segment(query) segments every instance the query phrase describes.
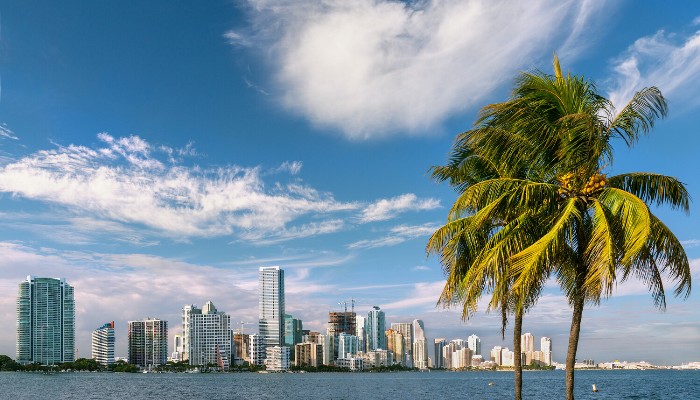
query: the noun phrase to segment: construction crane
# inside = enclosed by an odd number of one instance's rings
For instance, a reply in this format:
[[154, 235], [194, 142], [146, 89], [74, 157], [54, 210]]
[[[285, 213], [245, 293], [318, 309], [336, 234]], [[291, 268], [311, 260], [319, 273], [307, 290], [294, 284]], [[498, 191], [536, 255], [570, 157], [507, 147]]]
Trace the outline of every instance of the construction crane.
[[238, 329], [238, 333], [242, 335], [244, 331], [244, 325], [247, 324], [251, 324], [250, 322], [240, 321], [239, 324], [240, 324], [240, 328]]

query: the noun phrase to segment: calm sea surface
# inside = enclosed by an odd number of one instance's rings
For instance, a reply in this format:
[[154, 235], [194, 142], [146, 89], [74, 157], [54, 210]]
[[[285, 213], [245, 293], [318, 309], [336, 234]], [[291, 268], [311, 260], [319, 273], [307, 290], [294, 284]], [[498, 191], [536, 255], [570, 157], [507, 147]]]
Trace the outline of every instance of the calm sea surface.
[[[513, 374], [508, 372], [452, 372], [348, 373], [266, 374], [241, 373], [229, 374], [136, 374], [114, 373], [64, 373], [49, 375], [26, 373], [4, 372], [0, 374], [0, 399], [7, 399], [283, 399], [318, 399], [339, 400], [348, 399], [507, 399], [513, 397], [512, 380]], [[576, 371], [577, 399], [700, 399], [700, 371], [647, 370], [643, 371]], [[524, 376], [524, 397], [528, 399], [563, 399], [565, 383], [563, 371], [525, 371]], [[600, 391], [593, 394], [590, 387], [594, 382]]]

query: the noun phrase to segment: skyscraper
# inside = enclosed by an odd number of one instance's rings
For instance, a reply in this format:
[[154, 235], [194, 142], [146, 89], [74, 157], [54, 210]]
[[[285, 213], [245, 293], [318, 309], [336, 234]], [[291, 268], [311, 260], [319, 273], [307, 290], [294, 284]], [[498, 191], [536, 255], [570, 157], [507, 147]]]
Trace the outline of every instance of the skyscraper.
[[273, 346], [284, 346], [284, 320], [285, 310], [284, 271], [278, 266], [271, 267], [259, 267], [259, 333], [263, 340], [263, 344], [265, 348]]
[[182, 311], [182, 327], [184, 351], [182, 360], [188, 360], [190, 365], [202, 365], [215, 364], [226, 370], [230, 367], [231, 343], [230, 316], [217, 310], [213, 302], [209, 301], [200, 309], [193, 305], [186, 305]]
[[522, 335], [521, 336], [521, 352], [523, 353], [534, 352], [534, 336], [530, 333], [526, 333]]
[[413, 332], [414, 336], [413, 351], [413, 363], [415, 368], [424, 369], [428, 369], [428, 348], [423, 321], [416, 318], [413, 322]]
[[147, 318], [140, 321], [128, 321], [128, 360], [130, 364], [146, 367], [166, 364], [167, 358], [168, 322], [154, 318]]
[[367, 351], [371, 351], [381, 349], [386, 351], [386, 340], [385, 331], [386, 333], [385, 314], [378, 306], [373, 306], [373, 309], [369, 311], [367, 319], [367, 329], [366, 333], [367, 337]]
[[446, 338], [435, 338], [434, 341], [434, 353], [433, 368], [444, 368], [443, 353], [443, 349], [446, 344]]
[[551, 339], [548, 337], [541, 337], [540, 349], [543, 354], [544, 361], [545, 365], [551, 366], [552, 364], [552, 348]]
[[358, 342], [359, 350], [363, 352], [367, 351], [366, 340], [366, 317], [360, 316], [356, 316], [356, 330], [358, 338]]
[[115, 339], [114, 332], [114, 321], [110, 321], [112, 322], [106, 323], [92, 332], [91, 342], [92, 358], [99, 363], [106, 366], [115, 363], [114, 354]]
[[391, 329], [400, 333], [401, 333], [404, 342], [402, 347], [403, 349], [403, 354], [398, 354], [394, 351], [394, 358], [395, 362], [399, 362], [406, 367], [411, 368], [413, 367], [413, 356], [412, 352], [413, 346], [413, 323], [391, 323]]
[[29, 276], [19, 286], [16, 306], [17, 316], [16, 326], [17, 332], [17, 340], [16, 344], [17, 362], [21, 364], [36, 363], [47, 365], [75, 361], [75, 315], [74, 290], [64, 279], [44, 278]]
[[480, 338], [476, 335], [473, 334], [469, 336], [467, 340], [467, 344], [468, 348], [472, 351], [473, 355], [481, 355], [481, 345]]

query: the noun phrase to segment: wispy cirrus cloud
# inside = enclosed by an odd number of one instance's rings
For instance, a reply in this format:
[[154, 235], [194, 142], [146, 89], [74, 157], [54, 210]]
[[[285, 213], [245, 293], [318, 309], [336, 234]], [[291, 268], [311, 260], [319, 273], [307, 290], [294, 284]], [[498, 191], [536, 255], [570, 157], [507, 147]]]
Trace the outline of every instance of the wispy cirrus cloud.
[[427, 237], [437, 229], [438, 225], [430, 223], [415, 226], [405, 225], [401, 225], [391, 228], [388, 234], [379, 238], [362, 240], [347, 245], [347, 248], [352, 250], [357, 249], [370, 249], [397, 245], [416, 238]]
[[590, 34], [585, 28], [590, 21], [605, 20], [595, 2], [552, 1], [522, 2], [471, 0], [467, 1], [454, 0], [406, 2], [382, 0], [303, 2], [287, 0], [249, 0], [250, 26], [239, 27], [223, 35], [234, 46], [263, 49], [275, 69], [274, 79], [279, 89], [278, 95], [286, 108], [305, 117], [315, 124], [339, 130], [348, 138], [358, 140], [398, 134], [428, 133], [444, 119], [475, 104], [509, 79], [518, 69], [529, 68], [534, 60], [563, 45], [572, 56], [579, 50], [581, 42], [591, 42]]
[[[38, 151], [22, 158], [0, 163], [0, 192], [10, 193], [14, 196], [60, 206], [51, 216], [37, 223], [28, 218], [10, 220], [19, 228], [41, 232], [41, 227], [50, 224], [75, 244], [95, 240], [90, 231], [116, 234], [118, 240], [143, 245], [156, 243], [151, 237], [163, 237], [176, 240], [233, 235], [236, 239], [263, 245], [337, 232], [353, 224], [387, 220], [407, 211], [429, 210], [440, 205], [436, 199], [420, 199], [412, 193], [368, 203], [364, 201], [338, 201], [331, 194], [306, 185], [299, 177], [303, 164], [299, 161], [286, 161], [274, 168], [228, 166], [213, 168], [185, 165], [186, 157], [200, 156], [191, 143], [181, 149], [154, 145], [139, 136], [114, 137], [106, 133], [99, 133], [99, 146], [64, 145], [56, 144], [54, 149]], [[60, 234], [52, 240], [62, 240]]]
[[367, 206], [363, 209], [359, 220], [363, 223], [381, 221], [390, 219], [403, 212], [435, 209], [440, 207], [440, 201], [432, 198], [426, 199], [419, 199], [415, 194], [409, 193], [392, 198], [379, 200]]
[[634, 93], [644, 87], [657, 86], [666, 97], [694, 106], [698, 105], [696, 94], [700, 88], [700, 31], [687, 35], [659, 31], [653, 35], [644, 37], [637, 40], [621, 55], [613, 63], [615, 75], [611, 78], [609, 98], [618, 109], [624, 106], [632, 97]]
[[0, 124], [0, 138], [5, 138], [15, 140], [19, 140], [19, 139], [13, 131], [8, 128], [5, 124]]

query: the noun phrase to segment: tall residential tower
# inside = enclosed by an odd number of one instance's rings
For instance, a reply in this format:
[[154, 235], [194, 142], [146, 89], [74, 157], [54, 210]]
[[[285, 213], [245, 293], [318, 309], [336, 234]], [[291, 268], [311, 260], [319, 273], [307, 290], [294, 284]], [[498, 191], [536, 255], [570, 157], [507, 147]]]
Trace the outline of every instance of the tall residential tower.
[[19, 285], [16, 307], [17, 314], [16, 319], [17, 339], [16, 344], [17, 362], [21, 364], [36, 363], [47, 365], [75, 361], [75, 316], [74, 289], [63, 279], [29, 277]]
[[284, 277], [284, 271], [278, 266], [271, 267], [259, 267], [259, 333], [263, 340], [263, 345], [265, 348], [275, 346], [284, 346], [284, 338], [285, 328], [284, 324], [285, 306]]
[[112, 322], [106, 323], [92, 332], [91, 341], [92, 358], [98, 363], [106, 366], [114, 363], [115, 361], [114, 351], [115, 343], [115, 337], [114, 330], [115, 328], [114, 321], [110, 321]]

